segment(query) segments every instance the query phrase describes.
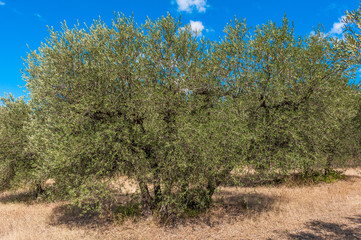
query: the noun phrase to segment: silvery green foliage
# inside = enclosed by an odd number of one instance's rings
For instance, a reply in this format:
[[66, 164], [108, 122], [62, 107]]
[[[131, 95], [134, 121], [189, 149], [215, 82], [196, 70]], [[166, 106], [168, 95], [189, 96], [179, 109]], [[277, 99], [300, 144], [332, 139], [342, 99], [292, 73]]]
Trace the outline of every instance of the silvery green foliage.
[[226, 36], [219, 46], [220, 63], [225, 72], [224, 81], [232, 97], [238, 99], [240, 112], [247, 114], [248, 128], [250, 139], [247, 161], [255, 167], [273, 172], [280, 170], [286, 172], [293, 169], [301, 169], [306, 172], [310, 171], [315, 165], [322, 166], [330, 164], [337, 147], [344, 122], [355, 114], [350, 105], [352, 91], [348, 83], [354, 73], [354, 69], [349, 57], [345, 52], [334, 47], [337, 43], [319, 30], [313, 35], [302, 37], [295, 37], [292, 26], [285, 17], [282, 26], [278, 27], [275, 23], [270, 22], [265, 25], [257, 26], [252, 33], [247, 27], [246, 22], [237, 20], [226, 27]]
[[169, 219], [183, 213], [189, 208], [200, 210], [209, 207], [215, 190], [238, 170], [246, 165], [271, 172], [288, 172], [292, 170], [302, 170], [306, 172], [318, 167], [327, 168], [331, 166], [347, 134], [343, 127], [356, 114], [350, 108], [354, 93], [348, 83], [354, 72], [347, 54], [335, 47], [337, 43], [319, 31], [313, 36], [294, 37], [293, 28], [285, 17], [281, 28], [270, 22], [251, 31], [243, 21], [236, 20], [225, 28], [225, 37], [217, 43], [195, 37], [191, 29], [169, 15], [154, 21], [148, 19], [143, 26], [136, 25], [134, 19], [118, 15], [110, 28], [101, 19], [86, 29], [76, 28], [70, 29], [64, 24], [61, 32], [50, 31], [50, 38], [36, 51], [32, 51], [28, 56], [24, 77], [31, 95], [30, 105], [32, 110], [29, 123], [29, 148], [36, 152], [36, 169], [32, 174], [41, 182], [50, 178], [55, 180], [54, 192], [62, 197], [72, 199], [82, 206], [100, 208], [102, 203], [111, 201], [114, 191], [109, 187], [118, 176], [125, 176], [136, 181], [139, 187], [139, 196], [144, 214], [158, 214], [164, 219]]
[[357, 60], [360, 64], [361, 54], [360, 56], [361, 46], [361, 32], [360, 34], [361, 26], [361, 4], [360, 6], [357, 10], [347, 11], [345, 17], [344, 16], [343, 21], [345, 24], [344, 28], [345, 50], [346, 50], [357, 59]]
[[144, 213], [157, 212], [163, 217], [167, 218], [179, 214], [187, 207], [203, 208], [209, 206], [214, 191], [230, 172], [238, 160], [234, 145], [238, 145], [243, 141], [235, 129], [239, 128], [238, 120], [227, 113], [234, 111], [222, 99], [221, 82], [215, 75], [217, 66], [212, 66], [209, 60], [212, 56], [206, 51], [212, 47], [209, 43], [196, 39], [189, 27], [184, 27], [169, 15], [155, 21], [148, 20], [142, 27], [137, 26], [132, 18], [118, 16], [111, 27], [107, 27], [102, 21], [97, 21], [87, 30], [77, 28], [69, 29], [64, 23], [62, 32], [50, 31], [50, 38], [36, 51], [31, 52], [28, 57], [25, 77], [31, 96], [30, 104], [34, 110], [33, 131], [31, 138], [32, 148], [39, 150], [38, 172], [42, 179], [53, 178], [56, 183], [56, 189], [65, 196], [84, 201], [93, 199], [92, 194], [106, 196], [110, 193], [98, 190], [113, 177], [123, 174], [138, 182]]
[[34, 158], [33, 154], [27, 148], [27, 131], [26, 126], [29, 120], [29, 115], [30, 109], [23, 98], [16, 99], [10, 94], [1, 98], [0, 113], [0, 186], [0, 190], [4, 190], [26, 185], [31, 181], [31, 173], [33, 168]]
[[[339, 47], [352, 56], [354, 61], [358, 64], [358, 68], [361, 61], [361, 11], [361, 4], [358, 9], [350, 11], [346, 11], [346, 14], [343, 20], [345, 24], [344, 29], [344, 40]], [[354, 85], [355, 93], [355, 99], [354, 108], [357, 113], [350, 123], [351, 128], [348, 131], [348, 137], [351, 141], [344, 147], [354, 154], [355, 159], [359, 159], [361, 152], [360, 153], [361, 145], [361, 101], [360, 86], [360, 82]]]

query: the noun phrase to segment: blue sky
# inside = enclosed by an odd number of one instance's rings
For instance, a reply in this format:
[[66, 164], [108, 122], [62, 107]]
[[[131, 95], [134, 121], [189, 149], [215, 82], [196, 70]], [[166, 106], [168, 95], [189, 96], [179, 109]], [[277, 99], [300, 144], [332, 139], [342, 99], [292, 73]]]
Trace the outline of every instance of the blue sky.
[[99, 15], [109, 26], [114, 12], [121, 12], [129, 16], [133, 14], [139, 24], [144, 22], [147, 16], [154, 20], [169, 12], [174, 16], [181, 15], [183, 24], [191, 24], [192, 28], [201, 31], [203, 36], [216, 40], [221, 36], [224, 26], [235, 16], [246, 19], [249, 26], [254, 26], [265, 23], [270, 20], [280, 23], [285, 13], [290, 20], [294, 21], [296, 35], [302, 35], [309, 34], [319, 23], [323, 24], [325, 31], [340, 37], [342, 25], [340, 20], [346, 10], [356, 9], [359, 4], [359, 0], [305, 0], [301, 1], [291, 0], [163, 0], [156, 1], [146, 0], [103, 0], [99, 1], [89, 0], [38, 0], [31, 1], [19, 0], [0, 0], [0, 97], [6, 92], [12, 92], [16, 97], [26, 95], [25, 88], [18, 88], [26, 84], [22, 79], [21, 69], [24, 67], [22, 58], [26, 58], [29, 49], [36, 50], [48, 35], [47, 26], [53, 26], [55, 30], [60, 30], [61, 22], [66, 19], [68, 26], [72, 26], [77, 22], [91, 24], [93, 19], [99, 19]]

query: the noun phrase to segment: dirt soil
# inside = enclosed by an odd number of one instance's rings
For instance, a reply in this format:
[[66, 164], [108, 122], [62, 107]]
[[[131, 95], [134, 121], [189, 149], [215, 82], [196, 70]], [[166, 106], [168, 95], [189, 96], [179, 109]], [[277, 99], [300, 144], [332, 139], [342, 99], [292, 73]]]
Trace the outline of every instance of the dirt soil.
[[22, 198], [21, 193], [0, 193], [0, 240], [19, 239], [23, 240], [60, 239], [188, 239], [341, 239], [361, 239], [361, 169], [350, 169], [346, 171], [347, 179], [330, 184], [325, 183], [311, 186], [297, 187], [280, 186], [276, 187], [267, 187], [263, 186], [238, 188], [234, 187], [222, 187], [215, 197], [215, 206], [207, 212], [196, 218], [180, 220], [176, 226], [167, 227], [159, 226], [151, 219], [141, 219], [135, 222], [130, 219], [121, 224], [107, 221], [103, 221], [96, 218], [79, 219], [67, 213], [64, 203], [53, 203], [49, 204], [39, 203], [27, 204], [23, 201], [13, 201]]

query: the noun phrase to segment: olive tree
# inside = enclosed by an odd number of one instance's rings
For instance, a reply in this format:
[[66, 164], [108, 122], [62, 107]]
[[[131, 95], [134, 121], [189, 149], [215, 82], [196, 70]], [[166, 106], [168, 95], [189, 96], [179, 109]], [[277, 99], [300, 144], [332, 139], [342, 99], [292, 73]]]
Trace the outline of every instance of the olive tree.
[[[341, 49], [349, 54], [354, 58], [352, 59], [359, 67], [361, 62], [361, 17], [361, 4], [358, 9], [347, 11], [344, 19], [343, 20], [345, 24], [344, 29], [344, 42], [340, 45]], [[354, 84], [354, 100], [355, 98], [354, 108], [358, 114], [354, 117], [349, 124], [351, 126], [348, 130], [348, 137], [350, 141], [347, 145], [347, 149], [353, 153], [354, 157], [359, 158], [360, 154], [361, 144], [361, 107], [360, 82]]]
[[287, 173], [290, 169], [300, 169], [307, 173], [316, 165], [323, 166], [330, 165], [333, 154], [338, 141], [338, 132], [343, 126], [343, 120], [351, 115], [349, 100], [351, 89], [348, 82], [354, 71], [346, 53], [336, 47], [337, 41], [333, 40], [318, 29], [315, 34], [303, 37], [295, 37], [293, 27], [285, 16], [280, 27], [272, 22], [261, 26], [257, 26], [253, 32], [247, 27], [246, 22], [236, 19], [227, 26], [225, 30], [226, 35], [223, 41], [219, 44], [218, 51], [220, 66], [224, 69], [223, 76], [226, 88], [231, 97], [239, 102], [238, 106], [240, 114], [246, 114], [249, 136], [249, 148], [244, 158], [256, 168], [274, 171], [283, 171]]
[[158, 214], [164, 219], [169, 219], [181, 214], [190, 208], [200, 210], [209, 207], [216, 189], [234, 174], [235, 170], [247, 165], [260, 169], [288, 172], [295, 169], [301, 169], [306, 173], [317, 167], [331, 168], [347, 133], [343, 126], [356, 114], [350, 108], [354, 93], [348, 82], [354, 72], [350, 55], [339, 49], [340, 42], [332, 39], [319, 30], [313, 35], [302, 37], [294, 36], [293, 28], [285, 17], [281, 27], [271, 22], [250, 31], [245, 22], [236, 20], [225, 28], [225, 36], [220, 42], [211, 42], [194, 34], [191, 29], [169, 15], [154, 21], [149, 19], [142, 25], [137, 25], [133, 19], [118, 14], [110, 28], [101, 19], [85, 30], [76, 25], [72, 30], [64, 23], [60, 33], [50, 29], [50, 36], [42, 46], [28, 55], [24, 75], [31, 98], [29, 104], [32, 110], [28, 127], [29, 148], [37, 153], [33, 176], [41, 183], [50, 178], [55, 179], [54, 192], [83, 206], [101, 207], [102, 202], [110, 200], [118, 187], [114, 187], [114, 181], [120, 176], [125, 176], [137, 182], [140, 201], [144, 215]]
[[33, 166], [35, 159], [33, 152], [28, 147], [28, 136], [27, 125], [29, 121], [30, 108], [23, 98], [15, 99], [13, 95], [9, 94], [1, 98], [0, 113], [0, 186], [0, 190], [5, 190], [11, 188], [23, 187], [27, 185], [33, 186], [32, 176]]
[[56, 183], [55, 189], [64, 197], [75, 199], [81, 204], [100, 198], [109, 196], [110, 190], [105, 186], [117, 176], [124, 175], [138, 182], [143, 214], [158, 213], [165, 218], [176, 216], [189, 207], [201, 209], [209, 206], [214, 191], [230, 173], [238, 160], [235, 151], [240, 143], [238, 134], [233, 127], [237, 119], [222, 98], [222, 86], [211, 54], [213, 45], [196, 37], [188, 26], [184, 26], [169, 15], [155, 21], [148, 20], [143, 26], [137, 26], [132, 18], [118, 16], [114, 21], [112, 27], [108, 27], [101, 21], [97, 21], [86, 30], [78, 27], [70, 30], [64, 23], [62, 32], [50, 31], [50, 38], [37, 50], [30, 53], [26, 62], [25, 77], [31, 96], [30, 104], [34, 111], [30, 146], [39, 151], [39, 160], [37, 166], [39, 179], [53, 178]]
[[360, 56], [361, 44], [361, 32], [360, 34], [361, 26], [361, 4], [358, 9], [349, 11], [346, 11], [346, 15], [343, 19], [343, 23], [345, 23], [344, 30], [345, 46], [344, 50], [348, 51], [349, 53], [355, 57], [358, 61], [360, 64], [361, 54]]

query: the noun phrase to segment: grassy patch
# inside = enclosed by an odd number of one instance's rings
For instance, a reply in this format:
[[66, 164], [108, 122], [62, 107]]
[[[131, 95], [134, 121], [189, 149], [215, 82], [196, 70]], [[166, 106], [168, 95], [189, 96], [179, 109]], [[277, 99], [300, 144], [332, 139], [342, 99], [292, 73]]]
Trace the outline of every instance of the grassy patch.
[[135, 222], [142, 212], [140, 207], [140, 203], [131, 202], [127, 204], [119, 206], [115, 209], [115, 218], [117, 222], [123, 224], [126, 219], [130, 219], [134, 221]]
[[203, 213], [206, 211], [204, 209], [192, 208], [186, 208], [183, 213], [182, 216], [184, 218], [196, 218], [198, 217]]
[[318, 172], [312, 176], [312, 179], [314, 183], [321, 183], [319, 182], [331, 183], [336, 182], [336, 181], [345, 179], [347, 177], [342, 173], [344, 172], [334, 170], [330, 169], [332, 170], [327, 171], [327, 173], [323, 173]]
[[323, 183], [333, 183], [346, 178], [346, 177], [342, 171], [339, 171], [331, 169], [332, 170], [324, 171], [314, 171], [311, 173], [306, 174], [302, 173], [293, 174], [283, 177], [278, 177], [274, 180], [274, 184], [283, 184], [295, 186], [304, 185], [309, 185]]

